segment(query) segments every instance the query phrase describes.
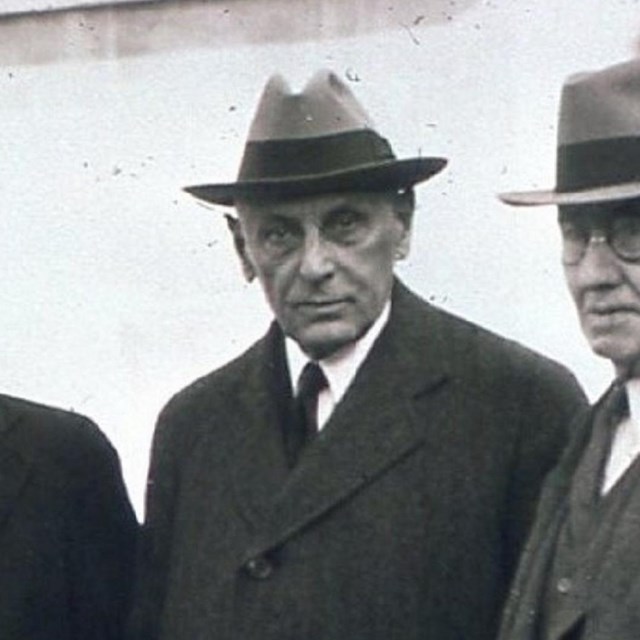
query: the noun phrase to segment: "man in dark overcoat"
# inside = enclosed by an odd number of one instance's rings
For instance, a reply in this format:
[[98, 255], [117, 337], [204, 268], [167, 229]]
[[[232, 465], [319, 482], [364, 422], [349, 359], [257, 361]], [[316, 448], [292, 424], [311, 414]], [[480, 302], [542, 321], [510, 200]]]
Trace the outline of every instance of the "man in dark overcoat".
[[0, 639], [5, 640], [120, 640], [123, 636], [132, 578], [137, 525], [123, 482], [117, 455], [105, 437], [91, 421], [76, 414], [0, 394]]
[[563, 460], [549, 476], [542, 494], [536, 521], [521, 562], [505, 612], [500, 639], [505, 640], [638, 640], [640, 634], [640, 378], [640, 59], [591, 73], [575, 75], [564, 84], [560, 109], [557, 184], [554, 190], [503, 194], [502, 199], [513, 205], [558, 204], [562, 245], [562, 259], [567, 283], [576, 305], [582, 329], [594, 353], [613, 362], [617, 378], [579, 426]]
[[543, 479], [563, 444], [566, 425], [585, 400], [573, 377], [559, 365], [436, 308], [412, 293], [394, 275], [394, 264], [408, 255], [414, 202], [413, 186], [442, 170], [445, 160], [431, 157], [398, 160], [346, 85], [331, 72], [318, 72], [301, 93], [293, 93], [279, 75], [268, 82], [254, 118], [237, 182], [189, 187], [188, 192], [207, 202], [236, 207], [239, 217], [229, 221], [246, 278], [258, 279], [276, 319], [269, 332], [243, 355], [180, 392], [162, 412], [154, 437], [137, 595], [130, 637], [151, 640], [488, 640], [495, 635], [500, 607]]

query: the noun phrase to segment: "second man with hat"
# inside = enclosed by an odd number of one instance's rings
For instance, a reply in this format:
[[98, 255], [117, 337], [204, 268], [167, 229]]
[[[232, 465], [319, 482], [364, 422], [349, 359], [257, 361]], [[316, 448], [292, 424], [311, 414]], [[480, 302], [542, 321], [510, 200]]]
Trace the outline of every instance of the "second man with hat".
[[509, 204], [526, 206], [558, 204], [564, 274], [578, 312], [581, 326], [593, 352], [612, 361], [617, 378], [575, 431], [575, 437], [561, 463], [550, 475], [541, 497], [537, 519], [523, 557], [506, 610], [501, 640], [637, 640], [640, 636], [640, 382], [640, 59], [597, 71], [570, 77], [563, 87], [558, 134], [557, 186], [553, 190], [503, 194], [501, 198]]
[[571, 417], [585, 401], [572, 376], [557, 364], [434, 307], [407, 289], [394, 274], [395, 263], [408, 255], [414, 208], [414, 185], [440, 172], [444, 159], [427, 157], [399, 160], [345, 84], [334, 74], [322, 71], [299, 93], [292, 93], [280, 76], [269, 80], [253, 121], [237, 181], [187, 188], [199, 200], [236, 207], [230, 225], [245, 277], [259, 282], [276, 319], [267, 334], [239, 358], [181, 391], [163, 411], [155, 433], [132, 638], [161, 640], [490, 640], [495, 636], [499, 612], [544, 475], [555, 462]]

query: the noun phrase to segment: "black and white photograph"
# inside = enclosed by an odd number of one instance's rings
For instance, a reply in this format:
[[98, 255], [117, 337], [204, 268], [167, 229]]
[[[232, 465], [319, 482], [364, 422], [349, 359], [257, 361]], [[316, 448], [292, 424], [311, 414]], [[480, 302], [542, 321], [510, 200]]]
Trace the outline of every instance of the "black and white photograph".
[[640, 632], [640, 0], [149, 0], [0, 0], [0, 149], [2, 294], [0, 368], [0, 640], [638, 640]]

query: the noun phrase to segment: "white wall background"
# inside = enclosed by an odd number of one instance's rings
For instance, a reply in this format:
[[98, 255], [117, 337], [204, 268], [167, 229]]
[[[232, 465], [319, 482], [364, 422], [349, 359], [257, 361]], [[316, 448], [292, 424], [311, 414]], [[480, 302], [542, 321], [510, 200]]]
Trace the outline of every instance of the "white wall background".
[[0, 20], [0, 262], [4, 275], [0, 281], [0, 388], [6, 392], [85, 412], [98, 422], [120, 451], [131, 496], [141, 515], [150, 437], [158, 410], [176, 390], [240, 352], [265, 329], [270, 317], [257, 287], [243, 285], [220, 211], [204, 209], [179, 191], [183, 185], [234, 177], [255, 102], [268, 75], [279, 70], [300, 87], [318, 67], [327, 66], [347, 78], [399, 155], [445, 155], [451, 159], [448, 170], [420, 188], [412, 255], [399, 272], [411, 287], [437, 303], [554, 357], [572, 368], [593, 398], [609, 382], [610, 366], [591, 354], [581, 336], [562, 279], [554, 210], [516, 211], [499, 204], [494, 194], [501, 189], [547, 187], [553, 183], [556, 115], [560, 84], [569, 73], [616, 63], [635, 54], [640, 33], [639, 0], [386, 0], [289, 0], [208, 2], [201, 0]]

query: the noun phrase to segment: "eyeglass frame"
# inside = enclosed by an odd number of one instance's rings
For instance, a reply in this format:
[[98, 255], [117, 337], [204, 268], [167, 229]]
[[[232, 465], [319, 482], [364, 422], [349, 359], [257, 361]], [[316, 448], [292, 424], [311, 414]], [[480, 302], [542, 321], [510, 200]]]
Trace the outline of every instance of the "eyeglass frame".
[[[601, 244], [606, 243], [617, 258], [628, 263], [640, 263], [640, 199], [634, 199], [606, 207], [590, 205], [564, 206], [559, 207], [559, 215], [558, 220], [560, 228], [562, 241], [562, 264], [569, 266], [575, 266], [581, 262], [592, 244]], [[633, 234], [635, 246], [628, 250], [620, 246], [621, 242], [628, 237], [629, 227], [617, 230], [614, 225], [621, 218], [625, 222], [635, 220], [634, 227], [638, 228]], [[576, 255], [570, 259], [566, 258], [570, 247], [566, 229], [567, 223], [580, 232], [582, 237], [573, 241], [573, 250]]]

